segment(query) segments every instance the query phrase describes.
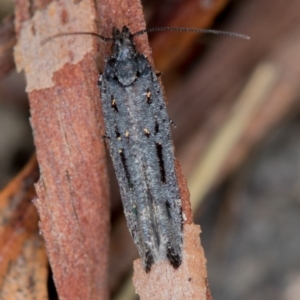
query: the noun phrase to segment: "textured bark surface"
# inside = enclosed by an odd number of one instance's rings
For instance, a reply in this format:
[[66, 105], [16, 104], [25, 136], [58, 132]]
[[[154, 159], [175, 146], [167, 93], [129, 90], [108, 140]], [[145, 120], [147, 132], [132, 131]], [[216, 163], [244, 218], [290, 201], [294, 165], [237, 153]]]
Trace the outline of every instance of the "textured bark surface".
[[98, 73], [94, 58], [96, 54], [96, 45], [91, 36], [82, 37], [56, 38], [43, 45], [43, 40], [60, 32], [95, 31], [96, 12], [93, 1], [83, 1], [76, 3], [67, 0], [58, 2], [41, 2], [17, 1], [15, 18], [18, 41], [15, 51], [15, 59], [18, 70], [24, 70], [27, 82], [27, 89], [30, 101], [31, 121], [41, 174], [40, 179], [36, 186], [37, 197], [35, 204], [38, 209], [40, 220], [40, 230], [45, 241], [48, 255], [52, 269], [55, 283], [60, 299], [108, 299], [107, 271], [109, 222], [109, 200], [103, 136], [97, 79]]
[[140, 259], [134, 262], [134, 272], [133, 282], [137, 292], [142, 300], [165, 300], [169, 299], [176, 300], [186, 299], [193, 300], [207, 300], [211, 299], [209, 289], [207, 285], [207, 280], [206, 261], [199, 237], [200, 231], [200, 225], [186, 224], [184, 227], [184, 236], [183, 259], [181, 266], [176, 270], [166, 261], [154, 265], [149, 273], [145, 273]]
[[32, 202], [32, 199], [35, 195], [33, 184], [38, 179], [38, 168], [36, 158], [34, 155], [26, 166], [0, 193], [0, 292], [0, 299], [6, 300], [21, 299], [40, 299], [44, 300], [48, 299], [47, 292], [48, 271], [47, 270], [48, 264], [45, 250], [41, 236], [39, 235], [37, 223], [38, 219], [37, 211]]
[[[107, 36], [106, 31], [110, 32], [113, 25], [121, 29], [124, 25], [128, 25], [131, 31], [134, 32], [145, 28], [142, 12], [142, 7], [138, 1], [113, 1], [111, 0], [98, 7], [98, 12], [101, 16], [100, 21], [100, 34]], [[158, 292], [161, 288], [153, 283], [153, 285], [146, 285], [144, 281], [150, 280], [151, 275], [154, 272], [152, 271], [147, 275], [141, 266], [139, 259], [135, 266], [135, 286], [142, 299], [152, 299], [150, 298], [145, 298], [145, 295], [159, 295]], [[179, 165], [177, 163], [176, 168], [183, 205], [183, 210], [185, 217], [185, 222], [188, 224], [192, 223], [192, 214], [189, 199], [189, 194], [187, 190], [186, 182], [182, 175]], [[171, 265], [165, 262], [157, 263], [157, 267], [161, 266], [165, 271], [165, 282], [166, 286], [163, 290], [171, 297], [172, 293], [172, 284], [169, 276], [176, 276], [179, 278], [187, 276], [191, 271], [188, 267], [184, 273], [180, 271], [176, 273]], [[153, 61], [150, 55], [151, 51], [148, 44], [146, 35], [144, 35], [136, 38], [137, 50], [147, 56], [150, 61]], [[206, 265], [200, 263], [199, 268], [196, 272], [190, 274], [190, 277], [193, 277], [195, 281], [205, 283], [206, 275]], [[201, 292], [198, 299], [206, 299], [206, 292], [207, 290], [205, 284], [202, 284], [198, 291], [194, 290], [195, 296], [201, 289]], [[199, 242], [199, 235], [188, 232], [185, 234], [185, 238], [191, 238], [195, 243]], [[190, 255], [195, 255], [194, 250], [189, 243], [186, 243], [186, 255], [184, 259]], [[178, 289], [182, 290], [183, 296], [186, 292], [184, 279], [178, 281]], [[197, 253], [197, 258], [200, 262], [204, 262], [205, 260], [202, 248]], [[105, 53], [106, 57], [110, 53], [106, 45]], [[112, 7], [118, 8], [113, 11]], [[160, 298], [164, 300], [168, 298]]]

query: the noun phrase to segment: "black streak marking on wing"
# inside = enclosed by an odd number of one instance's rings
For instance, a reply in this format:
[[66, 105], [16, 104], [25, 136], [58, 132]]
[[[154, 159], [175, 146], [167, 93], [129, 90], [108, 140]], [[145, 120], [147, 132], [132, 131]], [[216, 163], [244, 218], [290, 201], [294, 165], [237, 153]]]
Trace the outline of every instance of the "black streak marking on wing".
[[158, 124], [157, 120], [155, 120], [155, 133], [156, 135], [159, 131], [159, 122]]
[[117, 139], [121, 139], [121, 135], [118, 128], [116, 124], [115, 125], [115, 131]]
[[145, 270], [147, 274], [151, 269], [152, 264], [154, 263], [154, 259], [153, 255], [149, 249], [147, 249], [145, 255], [146, 261], [145, 266]]
[[162, 150], [163, 152], [163, 148], [161, 144], [157, 143], [156, 142], [156, 147], [158, 160], [160, 169], [161, 180], [165, 185], [166, 181], [166, 174], [164, 164]]
[[169, 219], [173, 218], [171, 216], [171, 212], [170, 214], [171, 207], [169, 202], [168, 199], [165, 203], [167, 211], [167, 212]]
[[122, 150], [119, 150], [119, 152], [123, 166], [128, 183], [129, 187], [130, 188], [134, 187], [133, 186], [128, 168], [125, 154], [124, 153], [124, 149], [120, 149]]
[[183, 211], [182, 207], [180, 207], [180, 211], [181, 221], [181, 231], [183, 231], [183, 227], [184, 223], [183, 219], [182, 215], [183, 217]]
[[179, 255], [175, 253], [174, 249], [171, 246], [169, 242], [167, 245], [167, 257], [174, 268], [176, 269], [180, 266], [181, 262], [181, 259]]

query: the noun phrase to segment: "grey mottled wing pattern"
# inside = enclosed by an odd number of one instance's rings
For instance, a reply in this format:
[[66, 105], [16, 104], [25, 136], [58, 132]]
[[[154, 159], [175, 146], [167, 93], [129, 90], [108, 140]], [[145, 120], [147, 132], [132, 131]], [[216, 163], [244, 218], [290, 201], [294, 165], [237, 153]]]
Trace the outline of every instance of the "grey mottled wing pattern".
[[180, 196], [175, 173], [173, 144], [171, 138], [169, 120], [161, 88], [156, 75], [148, 61], [144, 56], [138, 54], [135, 60], [138, 70], [138, 75], [133, 83], [127, 86], [122, 85], [114, 73], [114, 59], [108, 61], [100, 82], [101, 95], [106, 131], [109, 147], [119, 186], [125, 213], [130, 230], [144, 263], [146, 271], [150, 270], [152, 263], [158, 260], [168, 258], [174, 267], [178, 267], [181, 262], [182, 232], [182, 216]]

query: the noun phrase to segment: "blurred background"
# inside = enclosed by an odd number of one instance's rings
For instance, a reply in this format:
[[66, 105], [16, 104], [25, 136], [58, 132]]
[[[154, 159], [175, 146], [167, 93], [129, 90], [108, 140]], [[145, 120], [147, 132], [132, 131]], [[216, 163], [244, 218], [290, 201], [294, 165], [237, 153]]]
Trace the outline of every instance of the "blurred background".
[[[190, 189], [195, 223], [200, 224], [202, 229], [201, 239], [207, 260], [208, 277], [213, 299], [218, 300], [251, 300], [276, 299], [291, 300], [300, 299], [300, 83], [300, 2], [295, 0], [286, 1], [282, 0], [202, 0], [198, 1], [186, 0], [144, 0], [143, 5], [148, 27], [166, 26], [208, 28], [241, 33], [251, 36], [248, 40], [219, 36], [166, 32], [151, 33], [149, 37], [156, 69], [161, 72], [167, 98], [169, 115], [178, 127], [172, 130], [176, 154]], [[0, 15], [2, 21], [0, 28], [0, 189], [4, 188], [26, 163], [34, 152], [33, 138], [29, 122], [30, 113], [23, 74], [16, 73], [11, 50], [15, 42], [13, 26], [13, 5], [11, 0], [1, 0]], [[137, 299], [131, 283], [132, 261], [138, 256], [126, 226], [119, 195], [114, 176], [111, 169], [112, 210], [111, 214], [112, 224], [110, 283], [112, 299]], [[50, 278], [49, 283], [50, 299], [55, 299], [54, 288]]]

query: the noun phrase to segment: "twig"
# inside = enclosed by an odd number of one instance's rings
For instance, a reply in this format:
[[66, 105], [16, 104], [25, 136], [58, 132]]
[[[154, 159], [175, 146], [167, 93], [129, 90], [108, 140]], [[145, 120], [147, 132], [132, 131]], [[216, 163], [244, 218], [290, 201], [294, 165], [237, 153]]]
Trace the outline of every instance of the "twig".
[[44, 246], [41, 237], [38, 232], [38, 217], [36, 209], [32, 203], [32, 199], [35, 195], [33, 184], [38, 179], [38, 167], [35, 154], [30, 160], [22, 171], [10, 182], [0, 194], [0, 291], [0, 299], [16, 299], [20, 297], [23, 299], [47, 299], [47, 284], [48, 276], [47, 267], [48, 263]]
[[17, 68], [25, 71], [31, 111], [31, 121], [41, 174], [40, 179], [36, 187], [38, 197], [35, 202], [40, 218], [40, 229], [46, 244], [47, 251], [53, 273], [55, 283], [60, 299], [108, 299], [107, 273], [109, 221], [109, 201], [104, 144], [102, 138], [103, 130], [97, 85], [98, 71], [95, 64], [96, 46], [92, 37], [66, 37], [49, 42], [43, 46], [41, 41], [60, 32], [96, 31], [95, 24], [96, 13], [93, 1], [87, 0], [76, 3], [70, 0], [46, 2], [40, 8], [33, 3], [21, 1], [17, 2], [15, 15], [18, 43], [15, 49], [15, 57]]
[[[182, 175], [178, 164], [176, 164], [177, 173], [182, 199], [183, 211], [185, 215], [184, 236], [184, 240], [185, 246], [182, 265], [178, 270], [174, 270], [172, 266], [166, 262], [157, 263], [150, 272], [146, 274], [139, 259], [134, 263], [134, 283], [137, 292], [140, 296], [142, 300], [147, 299], [183, 299], [175, 297], [180, 296], [187, 299], [193, 294], [196, 299], [208, 299], [208, 289], [206, 283], [206, 266], [203, 251], [200, 245], [199, 234], [199, 227], [192, 224], [192, 215], [189, 200], [189, 194], [186, 186], [186, 182]], [[110, 32], [113, 25], [120, 28], [127, 24], [133, 33], [145, 28], [141, 6], [139, 2], [134, 0], [120, 1], [115, 1], [111, 0], [106, 2], [100, 7], [98, 7], [98, 12], [101, 17], [100, 28], [99, 33], [104, 35], [105, 32]], [[138, 51], [145, 54], [151, 60], [150, 51], [146, 35], [137, 37], [136, 42]], [[160, 273], [160, 281], [155, 280]], [[176, 289], [173, 288], [175, 283], [177, 283]], [[106, 56], [109, 52], [107, 48], [106, 52]]]

